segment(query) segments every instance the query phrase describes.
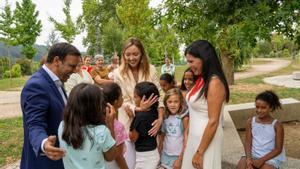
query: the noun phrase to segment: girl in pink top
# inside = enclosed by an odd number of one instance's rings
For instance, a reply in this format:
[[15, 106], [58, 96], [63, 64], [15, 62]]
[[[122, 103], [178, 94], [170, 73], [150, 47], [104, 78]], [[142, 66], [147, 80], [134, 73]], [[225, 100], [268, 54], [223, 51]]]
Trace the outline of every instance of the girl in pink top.
[[[128, 169], [128, 166], [125, 160], [124, 156], [125, 150], [126, 152], [125, 140], [129, 139], [128, 138], [128, 135], [122, 123], [117, 120], [118, 118], [118, 113], [114, 121], [114, 130], [116, 145], [117, 146], [116, 157], [114, 161], [112, 162], [107, 162], [106, 164], [106, 168], [113, 169]], [[106, 102], [110, 103], [117, 111], [122, 105], [123, 103], [122, 93], [121, 89], [119, 85], [115, 83], [108, 83], [102, 86], [105, 97]]]

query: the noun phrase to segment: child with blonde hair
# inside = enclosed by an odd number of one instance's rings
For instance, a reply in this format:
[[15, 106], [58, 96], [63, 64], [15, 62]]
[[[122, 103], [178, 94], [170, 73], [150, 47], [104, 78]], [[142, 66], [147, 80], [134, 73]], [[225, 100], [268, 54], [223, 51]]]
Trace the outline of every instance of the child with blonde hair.
[[186, 138], [184, 133], [187, 129], [188, 121], [188, 117], [181, 117], [186, 108], [185, 104], [184, 99], [180, 90], [176, 88], [174, 88], [167, 91], [164, 98], [165, 112], [165, 118], [163, 122], [160, 138], [159, 150], [161, 155], [161, 166], [167, 169], [180, 169], [183, 156], [183, 152]]

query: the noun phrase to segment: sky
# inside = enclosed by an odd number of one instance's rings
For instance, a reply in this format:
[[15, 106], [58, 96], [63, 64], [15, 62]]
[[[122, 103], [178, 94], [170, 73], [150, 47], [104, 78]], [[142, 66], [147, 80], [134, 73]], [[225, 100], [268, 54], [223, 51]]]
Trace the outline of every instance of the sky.
[[[46, 42], [48, 37], [52, 30], [54, 30], [54, 25], [48, 20], [49, 16], [51, 16], [56, 20], [61, 23], [64, 19], [64, 15], [62, 10], [64, 6], [63, 0], [53, 0], [49, 1], [41, 0], [32, 0], [33, 3], [36, 4], [36, 10], [40, 12], [39, 13], [38, 19], [41, 20], [42, 24], [42, 30], [40, 34], [37, 38], [36, 44], [45, 45]], [[71, 9], [71, 15], [73, 19], [73, 21], [82, 13], [81, 2], [83, 0], [72, 0]], [[73, 43], [73, 45], [77, 47], [80, 51], [86, 51], [86, 49], [82, 44], [82, 38], [84, 37], [85, 33], [85, 32], [82, 33], [78, 35], [77, 35]], [[156, 6], [162, 2], [162, 0], [150, 0], [150, 4], [148, 4], [152, 7]], [[9, 6], [10, 4], [13, 11], [15, 8], [15, 3], [16, 1], [21, 2], [21, 0], [8, 0]], [[5, 0], [0, 0], [0, 5], [1, 11], [5, 4]], [[62, 39], [60, 39], [60, 41], [65, 41]]]

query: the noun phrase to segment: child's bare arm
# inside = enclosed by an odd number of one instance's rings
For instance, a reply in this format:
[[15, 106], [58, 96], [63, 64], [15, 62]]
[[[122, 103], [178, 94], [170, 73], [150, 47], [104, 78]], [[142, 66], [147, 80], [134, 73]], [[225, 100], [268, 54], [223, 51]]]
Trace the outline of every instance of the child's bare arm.
[[245, 152], [247, 164], [247, 167], [253, 167], [251, 166], [250, 166], [252, 162], [252, 152], [251, 154], [252, 150], [252, 127], [251, 122], [252, 124], [252, 118], [250, 118], [247, 120], [246, 127], [246, 133], [245, 146], [244, 144], [245, 148]]
[[132, 109], [131, 109], [129, 105], [128, 105], [124, 107], [124, 109], [129, 118], [132, 119], [134, 118], [134, 113]]
[[185, 149], [187, 142], [189, 127], [189, 117], [183, 117], [182, 121], [183, 123], [184, 132], [184, 136], [183, 151]]
[[189, 117], [185, 117], [182, 119], [183, 127], [183, 135], [184, 137], [183, 142], [183, 146], [180, 154], [178, 158], [174, 163], [173, 168], [176, 169], [180, 169], [182, 164], [183, 156], [185, 149], [187, 141], [188, 131]]
[[123, 143], [119, 145], [116, 147], [116, 159], [115, 157], [116, 162], [118, 165], [120, 169], [128, 169], [128, 168], [127, 164], [123, 155], [124, 149], [124, 147], [125, 143]]
[[105, 160], [107, 161], [111, 161], [115, 159], [116, 155], [116, 146], [115, 145], [112, 147], [107, 151], [103, 153], [104, 155]]
[[114, 129], [114, 120], [116, 117], [116, 112], [113, 106], [109, 103], [107, 103], [106, 112], [106, 120], [105, 118], [106, 125], [110, 131], [113, 138], [115, 138]]
[[129, 137], [132, 142], [136, 142], [137, 138], [138, 140], [139, 134], [134, 128], [133, 130], [129, 132]]
[[270, 152], [264, 156], [256, 160], [254, 160], [254, 166], [257, 167], [258, 167], [265, 163], [265, 161], [267, 161], [275, 157], [281, 153], [282, 152], [284, 136], [284, 131], [283, 127], [281, 123], [277, 121], [275, 125], [275, 148]]
[[161, 132], [162, 133], [158, 135], [160, 136], [157, 137], [159, 137], [159, 141], [158, 150], [161, 155], [161, 152], [163, 148], [163, 144], [165, 136], [165, 133]]

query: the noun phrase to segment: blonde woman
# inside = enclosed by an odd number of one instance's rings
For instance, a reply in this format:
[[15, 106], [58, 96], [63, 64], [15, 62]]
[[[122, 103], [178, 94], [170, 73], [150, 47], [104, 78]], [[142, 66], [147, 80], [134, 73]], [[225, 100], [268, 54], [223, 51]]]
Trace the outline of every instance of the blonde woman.
[[[124, 100], [123, 106], [119, 110], [119, 121], [124, 124], [126, 130], [129, 134], [129, 130], [131, 122], [127, 112], [133, 112], [133, 115], [139, 111], [143, 111], [147, 109], [156, 102], [158, 97], [153, 95], [146, 100], [143, 96], [140, 107], [135, 107], [134, 96], [134, 90], [137, 83], [146, 81], [154, 83], [158, 88], [161, 93], [161, 89], [159, 85], [159, 81], [155, 67], [149, 63], [149, 60], [147, 56], [143, 46], [140, 40], [136, 38], [131, 38], [126, 41], [123, 47], [121, 59], [121, 63], [120, 67], [114, 70], [114, 81], [121, 87]], [[158, 108], [159, 115], [158, 119], [154, 121], [152, 125], [153, 127], [148, 131], [149, 135], [154, 136], [156, 135], [160, 128], [163, 120], [163, 103], [161, 99]], [[125, 157], [129, 168], [131, 169], [134, 168], [135, 158], [134, 144], [128, 140], [127, 145], [127, 152], [125, 153]]]

